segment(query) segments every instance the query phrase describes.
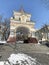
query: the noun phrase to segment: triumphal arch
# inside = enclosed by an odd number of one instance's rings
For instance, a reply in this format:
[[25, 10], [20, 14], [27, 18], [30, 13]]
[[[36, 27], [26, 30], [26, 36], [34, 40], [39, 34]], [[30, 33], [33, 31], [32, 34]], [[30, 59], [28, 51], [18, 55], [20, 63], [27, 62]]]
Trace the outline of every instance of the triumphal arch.
[[29, 37], [32, 36], [34, 36], [33, 32], [34, 34], [35, 31], [34, 26], [35, 24], [36, 23], [30, 20], [31, 18], [31, 14], [24, 12], [24, 10], [22, 8], [21, 10], [17, 12], [18, 11], [13, 11], [13, 17], [10, 18], [10, 36], [8, 37], [17, 37], [17, 35], [21, 35], [19, 34], [24, 35], [25, 35]]

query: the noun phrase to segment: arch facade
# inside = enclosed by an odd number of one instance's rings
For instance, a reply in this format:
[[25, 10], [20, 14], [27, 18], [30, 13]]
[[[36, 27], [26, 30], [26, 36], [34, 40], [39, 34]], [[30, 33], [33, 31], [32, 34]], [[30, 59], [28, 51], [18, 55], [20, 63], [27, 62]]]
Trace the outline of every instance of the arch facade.
[[[22, 27], [21, 28], [23, 28], [26, 29], [26, 32], [25, 33], [27, 32], [27, 28], [29, 31], [28, 37], [30, 37], [33, 36], [32, 33], [34, 33], [35, 32], [34, 25], [35, 25], [35, 22], [31, 21], [30, 18], [31, 18], [31, 14], [29, 14], [23, 11], [22, 9], [21, 11], [18, 12], [15, 11], [13, 12], [13, 17], [10, 18], [10, 36], [9, 37], [16, 37], [17, 36], [16, 33], [18, 31], [18, 28]], [[22, 30], [22, 29], [21, 29]], [[23, 31], [24, 31], [24, 30]], [[22, 32], [22, 31], [21, 31]], [[18, 33], [17, 34], [18, 34]], [[22, 33], [23, 34], [23, 33]]]

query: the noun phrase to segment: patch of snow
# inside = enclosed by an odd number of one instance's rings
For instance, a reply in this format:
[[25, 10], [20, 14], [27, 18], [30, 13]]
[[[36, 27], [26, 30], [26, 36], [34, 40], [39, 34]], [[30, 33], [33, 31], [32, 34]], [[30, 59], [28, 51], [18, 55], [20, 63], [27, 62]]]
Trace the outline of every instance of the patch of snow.
[[0, 65], [11, 65], [6, 61], [0, 61]]
[[17, 65], [42, 65], [40, 63], [36, 64], [37, 63], [36, 59], [29, 56], [25, 54], [17, 53], [19, 54], [11, 54], [9, 58], [8, 57], [8, 61], [10, 62], [11, 65], [15, 64], [14, 65], [16, 64]]
[[0, 65], [42, 65], [40, 63], [36, 61], [36, 58], [33, 58], [25, 54], [19, 53], [17, 54], [11, 54], [7, 61], [0, 61]]
[[2, 61], [1, 60], [0, 65], [4, 65], [4, 62]]
[[40, 44], [39, 41], [38, 44]]
[[18, 41], [15, 43], [24, 43], [24, 41]]
[[0, 41], [0, 44], [4, 43], [3, 44], [7, 42], [5, 41]]

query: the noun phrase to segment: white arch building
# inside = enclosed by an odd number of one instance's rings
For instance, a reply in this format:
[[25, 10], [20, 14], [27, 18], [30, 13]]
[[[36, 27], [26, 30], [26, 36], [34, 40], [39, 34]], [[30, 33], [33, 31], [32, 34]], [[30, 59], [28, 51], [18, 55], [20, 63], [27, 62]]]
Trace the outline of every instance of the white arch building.
[[[16, 37], [16, 32], [18, 27], [25, 27], [29, 29], [30, 33], [28, 36], [29, 38], [30, 36], [34, 37], [34, 34], [33, 34], [35, 31], [34, 26], [35, 24], [36, 23], [30, 20], [31, 16], [32, 15], [25, 12], [24, 11], [22, 8], [21, 10], [17, 12], [18, 11], [14, 11], [13, 13], [13, 17], [10, 18], [10, 33], [9, 38], [12, 37]], [[8, 38], [8, 40], [9, 40], [9, 39]]]

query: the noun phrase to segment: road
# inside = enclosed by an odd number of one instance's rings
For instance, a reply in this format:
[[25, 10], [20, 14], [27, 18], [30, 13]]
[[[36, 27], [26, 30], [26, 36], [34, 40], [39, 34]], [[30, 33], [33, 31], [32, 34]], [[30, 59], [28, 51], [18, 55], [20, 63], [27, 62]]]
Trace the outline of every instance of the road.
[[41, 63], [43, 65], [49, 65], [49, 48], [44, 45], [32, 44], [15, 44], [17, 45], [11, 44], [7, 44], [9, 45], [0, 45], [0, 61], [8, 60], [6, 59], [11, 55], [9, 54], [16, 53], [24, 53], [32, 57], [37, 59], [37, 61]]

